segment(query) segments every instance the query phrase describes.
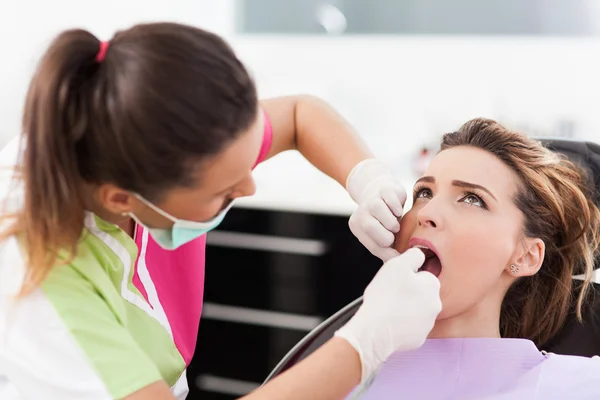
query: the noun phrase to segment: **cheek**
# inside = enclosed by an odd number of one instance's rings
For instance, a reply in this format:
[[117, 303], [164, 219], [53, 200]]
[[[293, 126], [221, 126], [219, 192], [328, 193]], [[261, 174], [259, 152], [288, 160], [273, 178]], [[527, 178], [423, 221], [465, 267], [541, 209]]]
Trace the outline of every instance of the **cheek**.
[[[501, 219], [486, 219], [485, 222], [480, 218], [472, 223], [466, 219], [456, 223], [454, 227], [450, 228], [444, 244], [445, 254], [443, 270], [440, 277], [441, 287], [441, 296], [444, 310], [440, 318], [448, 317], [463, 312], [492, 293], [497, 293], [500, 288], [500, 279], [515, 249], [515, 235]], [[500, 293], [499, 300], [504, 295]]]
[[500, 218], [475, 218], [471, 221], [466, 218], [455, 222], [454, 227], [448, 227], [448, 233], [443, 247], [449, 252], [448, 259], [454, 269], [468, 269], [471, 273], [484, 274], [490, 270], [496, 273], [498, 269], [502, 270], [505, 266], [515, 249], [515, 235]]
[[417, 216], [415, 211], [411, 210], [402, 217], [400, 224], [400, 229], [399, 233], [395, 237], [394, 247], [398, 252], [402, 253], [407, 250], [408, 246], [408, 242], [413, 235], [415, 229], [417, 225]]
[[198, 215], [196, 220], [203, 221], [210, 219], [216, 216], [222, 209], [225, 206], [229, 203], [230, 199], [227, 197], [218, 197], [205, 204], [197, 210]]
[[202, 222], [206, 221], [216, 216], [223, 206], [226, 199], [225, 197], [219, 197], [200, 204], [196, 202], [185, 200], [187, 199], [177, 199], [177, 202], [172, 202], [168, 207], [165, 207], [165, 211], [169, 212], [172, 215], [179, 219], [191, 221]]
[[223, 197], [218, 197], [211, 201], [203, 207], [201, 211], [204, 213], [204, 217], [202, 221], [212, 218], [218, 214], [222, 209], [228, 205], [233, 199], [228, 196], [221, 196]]

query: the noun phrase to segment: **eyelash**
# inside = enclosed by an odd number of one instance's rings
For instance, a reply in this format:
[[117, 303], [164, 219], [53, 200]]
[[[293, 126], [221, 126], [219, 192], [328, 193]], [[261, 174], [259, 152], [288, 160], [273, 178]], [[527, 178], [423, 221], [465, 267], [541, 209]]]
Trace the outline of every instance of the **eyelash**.
[[[486, 210], [488, 209], [487, 205], [483, 198], [482, 194], [476, 190], [472, 190], [470, 191], [465, 191], [461, 200], [465, 200], [468, 196], [473, 196], [478, 199], [476, 200], [481, 203], [481, 206], [477, 206], [470, 203], [465, 203], [471, 206], [479, 207]], [[413, 191], [413, 204], [417, 199], [417, 197], [422, 191], [427, 190], [431, 192], [431, 190], [425, 186], [421, 184], [416, 186]]]

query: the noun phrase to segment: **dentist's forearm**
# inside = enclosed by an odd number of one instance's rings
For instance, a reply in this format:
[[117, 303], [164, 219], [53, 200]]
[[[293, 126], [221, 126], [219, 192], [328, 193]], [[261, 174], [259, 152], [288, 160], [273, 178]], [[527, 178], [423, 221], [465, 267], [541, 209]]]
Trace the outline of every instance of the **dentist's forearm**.
[[241, 400], [277, 400], [281, 399], [290, 400], [343, 400], [359, 384], [361, 377], [361, 366], [359, 356], [352, 346], [345, 340], [337, 337], [330, 340], [312, 354], [295, 366], [257, 390], [242, 398]]

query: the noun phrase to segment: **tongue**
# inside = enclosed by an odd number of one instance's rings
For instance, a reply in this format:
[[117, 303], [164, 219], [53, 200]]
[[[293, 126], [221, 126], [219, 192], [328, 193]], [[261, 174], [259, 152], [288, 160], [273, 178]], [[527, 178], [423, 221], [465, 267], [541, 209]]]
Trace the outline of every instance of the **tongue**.
[[437, 277], [440, 275], [442, 268], [439, 258], [437, 256], [433, 256], [426, 259], [423, 265], [419, 270], [420, 271], [426, 271], [431, 273]]

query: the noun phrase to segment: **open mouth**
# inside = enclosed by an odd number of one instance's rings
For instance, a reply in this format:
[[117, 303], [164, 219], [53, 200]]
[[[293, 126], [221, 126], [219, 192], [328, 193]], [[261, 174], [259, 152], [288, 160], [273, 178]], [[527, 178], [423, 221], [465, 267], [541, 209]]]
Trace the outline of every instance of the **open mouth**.
[[425, 271], [431, 273], [438, 278], [441, 273], [442, 269], [441, 261], [434, 251], [424, 246], [417, 245], [416, 247], [420, 249], [425, 255], [426, 259], [423, 265], [418, 271]]

